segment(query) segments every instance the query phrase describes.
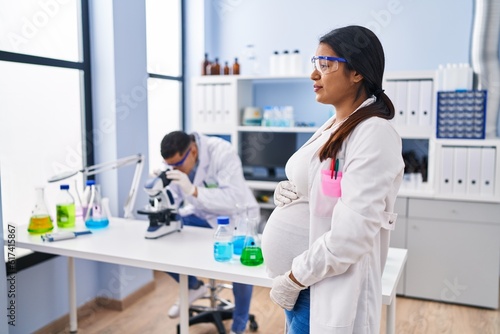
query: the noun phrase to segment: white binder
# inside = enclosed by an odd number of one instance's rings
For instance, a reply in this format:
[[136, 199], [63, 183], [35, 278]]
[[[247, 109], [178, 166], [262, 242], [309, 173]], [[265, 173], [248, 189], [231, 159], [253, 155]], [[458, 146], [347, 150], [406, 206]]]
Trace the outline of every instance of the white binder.
[[481, 156], [482, 148], [478, 147], [469, 147], [467, 150], [467, 185], [466, 190], [467, 194], [474, 195], [479, 195], [480, 191], [481, 162]]
[[215, 120], [215, 107], [214, 84], [207, 84], [209, 85], [205, 85], [205, 98], [206, 104], [205, 102], [206, 121], [206, 125], [210, 125], [211, 126], [214, 124]]
[[407, 111], [406, 124], [412, 126], [419, 124], [419, 113], [420, 105], [419, 107], [420, 99], [420, 80], [408, 80], [407, 83]]
[[396, 113], [395, 118], [395, 124], [400, 125], [405, 125], [407, 124], [406, 120], [407, 116], [407, 90], [408, 84], [406, 80], [396, 81], [396, 100], [395, 109]]
[[467, 165], [467, 147], [455, 147], [454, 151], [453, 168], [453, 194], [465, 194], [466, 192]]
[[492, 147], [483, 147], [481, 150], [481, 176], [480, 195], [488, 195], [494, 196], [494, 191], [495, 177], [497, 177], [495, 174], [495, 161], [496, 149]]
[[453, 189], [453, 182], [454, 148], [452, 147], [442, 146], [441, 163], [440, 188], [442, 193], [452, 193]]
[[193, 116], [193, 128], [196, 130], [200, 130], [202, 126], [206, 123], [206, 92], [205, 85], [196, 85], [195, 90], [195, 99], [196, 103], [194, 107], [195, 113]]
[[214, 89], [214, 119], [215, 123], [219, 126], [223, 123], [223, 95], [224, 91], [223, 90], [223, 86], [219, 84], [213, 85]]
[[420, 89], [419, 94], [420, 92], [419, 107], [419, 125], [424, 126], [430, 126], [432, 123], [432, 112], [433, 90], [433, 82], [430, 80], [420, 80]]

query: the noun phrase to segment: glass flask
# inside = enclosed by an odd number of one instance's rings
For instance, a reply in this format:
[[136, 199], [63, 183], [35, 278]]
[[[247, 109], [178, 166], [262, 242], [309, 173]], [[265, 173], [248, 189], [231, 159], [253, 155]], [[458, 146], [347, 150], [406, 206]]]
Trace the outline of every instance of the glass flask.
[[264, 261], [262, 253], [260, 240], [258, 234], [258, 227], [259, 219], [255, 217], [251, 218], [249, 217], [246, 219], [247, 223], [247, 231], [244, 242], [243, 249], [241, 254], [240, 261], [243, 265], [252, 266], [256, 266], [262, 264]]
[[45, 202], [44, 191], [44, 187], [35, 187], [36, 199], [36, 203], [31, 215], [29, 224], [28, 228], [28, 232], [34, 234], [39, 234], [49, 232], [53, 230], [53, 223], [46, 206]]
[[87, 228], [94, 229], [103, 228], [108, 226], [109, 222], [107, 214], [102, 204], [102, 200], [100, 195], [99, 186], [91, 183], [90, 188], [90, 197], [85, 219], [85, 224]]
[[233, 254], [237, 257], [241, 256], [245, 239], [247, 232], [247, 223], [248, 225], [247, 218], [248, 220], [247, 206], [240, 204], [236, 204], [237, 210], [235, 225], [233, 235]]

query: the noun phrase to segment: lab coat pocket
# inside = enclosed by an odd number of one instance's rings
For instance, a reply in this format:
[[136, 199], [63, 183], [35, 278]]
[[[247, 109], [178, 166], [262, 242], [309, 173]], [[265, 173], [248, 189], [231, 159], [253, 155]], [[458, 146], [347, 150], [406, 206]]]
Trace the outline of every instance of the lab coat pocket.
[[387, 230], [394, 230], [396, 221], [397, 219], [397, 214], [392, 212], [384, 212], [383, 217], [384, 215], [384, 218], [382, 222], [381, 227]]
[[310, 203], [314, 205], [312, 205], [312, 214], [317, 217], [331, 217], [333, 213], [333, 209], [337, 203], [340, 197], [332, 197], [325, 195], [320, 187], [317, 187], [315, 191], [311, 193]]
[[321, 185], [322, 191], [325, 196], [334, 197], [341, 197], [341, 188], [342, 172], [335, 172], [335, 175], [331, 175], [333, 174], [331, 170], [321, 170]]

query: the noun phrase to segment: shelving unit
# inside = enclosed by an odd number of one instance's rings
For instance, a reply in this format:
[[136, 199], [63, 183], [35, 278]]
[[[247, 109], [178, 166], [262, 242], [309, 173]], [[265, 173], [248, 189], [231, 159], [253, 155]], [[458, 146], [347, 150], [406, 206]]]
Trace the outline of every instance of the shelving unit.
[[[414, 297], [493, 308], [498, 308], [498, 283], [500, 267], [500, 176], [498, 171], [500, 164], [500, 139], [472, 140], [436, 139], [436, 93], [434, 89], [436, 78], [436, 71], [386, 72], [383, 86], [393, 101], [400, 119], [393, 120], [393, 125], [404, 141], [424, 141], [428, 159], [427, 164], [427, 181], [412, 187], [402, 187], [398, 195], [395, 210], [398, 214], [398, 222], [391, 238], [391, 247], [408, 248], [408, 260], [404, 275], [398, 288], [398, 293]], [[310, 80], [309, 76], [283, 77], [208, 76], [195, 79], [193, 84], [194, 130], [204, 133], [228, 136], [238, 151], [240, 134], [245, 132], [298, 133], [313, 133], [317, 127], [306, 128], [298, 127], [285, 128], [250, 126], [242, 126], [241, 113], [244, 107], [254, 105], [254, 84], [269, 83], [277, 84], [298, 81]], [[467, 192], [467, 185], [462, 192], [448, 192], [442, 185], [444, 174], [451, 172], [462, 176], [463, 180], [455, 179], [450, 182], [472, 182], [471, 170], [482, 172], [485, 167], [490, 172], [487, 189], [476, 193]], [[271, 202], [277, 182], [257, 181], [247, 181], [257, 195], [268, 194]], [[453, 163], [450, 168], [447, 152], [448, 148], [458, 148], [457, 152], [474, 152], [465, 156], [452, 157]], [[408, 100], [415, 102], [417, 98], [409, 96], [419, 89], [418, 98], [422, 109], [412, 109]], [[484, 149], [489, 158], [477, 165], [477, 149]], [[274, 208], [273, 203], [260, 203], [265, 218]], [[468, 287], [463, 291], [458, 291], [453, 296], [449, 293], [454, 284]], [[402, 122], [402, 115], [410, 115], [407, 122]], [[480, 182], [485, 182], [480, 176], [474, 176]], [[398, 87], [403, 87], [404, 97]], [[414, 115], [424, 115], [421, 120]]]

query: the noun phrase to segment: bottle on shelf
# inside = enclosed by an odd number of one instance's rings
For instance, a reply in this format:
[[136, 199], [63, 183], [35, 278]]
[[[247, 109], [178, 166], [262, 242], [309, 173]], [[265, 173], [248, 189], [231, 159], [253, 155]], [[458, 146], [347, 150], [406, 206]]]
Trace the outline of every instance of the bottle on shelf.
[[260, 240], [258, 236], [258, 225], [259, 219], [255, 217], [249, 218], [245, 221], [247, 221], [247, 231], [244, 242], [243, 249], [241, 254], [240, 261], [243, 265], [250, 266], [256, 266], [262, 264], [264, 261], [262, 253]]
[[75, 202], [73, 197], [69, 191], [69, 185], [63, 184], [59, 186], [61, 191], [56, 205], [56, 219], [58, 227], [65, 228], [74, 227], [76, 218], [75, 209]]
[[238, 62], [238, 58], [235, 58], [234, 61], [234, 63], [232, 67], [232, 74], [235, 75], [239, 75], [240, 73], [240, 64]]
[[290, 70], [291, 62], [290, 57], [291, 57], [288, 50], [284, 50], [282, 54], [279, 57], [279, 71], [280, 75], [290, 75], [291, 71]]
[[219, 59], [217, 58], [215, 58], [215, 62], [210, 65], [210, 75], [220, 75], [220, 68]]
[[107, 211], [103, 205], [103, 202], [99, 190], [99, 186], [95, 184], [90, 184], [90, 197], [85, 218], [85, 223], [86, 227], [93, 229], [103, 228], [109, 226], [109, 221]]
[[228, 63], [226, 60], [223, 70], [224, 75], [228, 75], [230, 74], [230, 70], [228, 64]]
[[204, 59], [202, 63], [202, 75], [207, 75], [207, 67], [211, 65], [211, 63], [208, 58], [208, 53], [205, 53]]
[[290, 66], [291, 74], [294, 75], [302, 75], [303, 73], [302, 58], [299, 50], [294, 50], [292, 54], [290, 56]]
[[31, 215], [30, 220], [28, 227], [28, 232], [34, 234], [39, 234], [49, 232], [53, 230], [53, 223], [46, 206], [43, 187], [35, 187], [36, 199], [36, 203]]
[[214, 237], [214, 259], [219, 262], [227, 262], [231, 260], [233, 255], [233, 241], [232, 243], [233, 234], [229, 227], [229, 217], [222, 216], [217, 218], [217, 222], [218, 226], [215, 232]]
[[279, 67], [280, 56], [278, 51], [274, 51], [272, 55], [270, 57], [270, 75], [275, 76], [279, 76], [280, 74], [280, 65]]

